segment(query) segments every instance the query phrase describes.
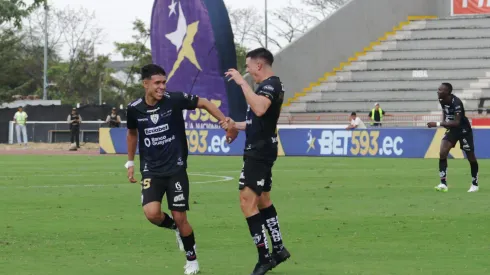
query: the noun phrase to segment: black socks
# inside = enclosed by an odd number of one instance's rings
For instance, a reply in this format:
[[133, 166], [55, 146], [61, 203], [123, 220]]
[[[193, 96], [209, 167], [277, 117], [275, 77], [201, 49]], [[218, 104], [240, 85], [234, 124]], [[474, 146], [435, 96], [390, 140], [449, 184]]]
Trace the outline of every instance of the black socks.
[[259, 256], [259, 263], [264, 264], [271, 262], [271, 257], [269, 253], [267, 238], [265, 234], [265, 231], [263, 227], [263, 220], [260, 213], [253, 216], [247, 218], [247, 221], [251, 235], [257, 248]]
[[269, 234], [271, 238], [273, 249], [274, 252], [278, 252], [282, 250], [284, 246], [281, 233], [278, 219], [276, 210], [273, 204], [270, 207], [260, 210], [260, 212], [264, 221], [265, 225], [268, 230]]
[[160, 225], [157, 226], [161, 227], [174, 230], [178, 228], [177, 227], [175, 221], [167, 214], [163, 212], [164, 215], [164, 219]]
[[193, 261], [197, 259], [197, 256], [195, 250], [195, 241], [194, 232], [192, 232], [189, 236], [185, 237], [181, 235], [181, 237], [185, 251], [186, 251], [186, 257], [188, 261]]
[[440, 181], [442, 184], [447, 185], [446, 181], [447, 173], [447, 159], [439, 159], [439, 165]]

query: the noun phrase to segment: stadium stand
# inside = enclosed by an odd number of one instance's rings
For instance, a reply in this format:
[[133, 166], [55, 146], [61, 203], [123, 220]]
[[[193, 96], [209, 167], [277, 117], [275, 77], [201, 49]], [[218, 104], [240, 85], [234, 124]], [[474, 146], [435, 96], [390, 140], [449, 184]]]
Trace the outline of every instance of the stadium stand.
[[423, 126], [427, 120], [438, 119], [441, 113], [436, 93], [441, 82], [452, 82], [456, 94], [462, 98], [467, 109], [474, 111], [471, 115], [477, 116], [484, 110], [483, 106], [490, 93], [490, 16], [450, 16], [455, 2], [448, 0], [426, 1], [383, 0], [375, 1], [352, 0], [310, 31], [276, 54], [275, 66], [286, 87], [286, 99], [280, 120], [281, 124], [314, 123], [345, 123], [347, 114], [355, 110], [363, 120], [368, 121], [367, 115], [377, 101], [385, 111], [395, 115], [386, 119], [394, 126]]
[[358, 58], [319, 86], [287, 107], [288, 112], [347, 112], [352, 111], [365, 112], [373, 107], [375, 101], [395, 112], [428, 113], [435, 112], [440, 113], [440, 107], [436, 99], [436, 91], [441, 82], [452, 82], [454, 89], [454, 93], [462, 99], [467, 109], [474, 110], [478, 109], [481, 97], [488, 97], [490, 90], [490, 18], [463, 17], [465, 18], [452, 18], [419, 20], [404, 24], [393, 35], [387, 36], [385, 41], [376, 43], [368, 53], [357, 54]]

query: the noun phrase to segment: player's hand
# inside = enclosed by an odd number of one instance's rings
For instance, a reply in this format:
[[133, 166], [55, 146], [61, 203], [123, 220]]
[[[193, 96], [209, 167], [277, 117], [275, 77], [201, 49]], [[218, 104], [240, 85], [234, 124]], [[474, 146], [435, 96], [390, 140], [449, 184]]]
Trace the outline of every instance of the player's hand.
[[228, 144], [231, 144], [237, 137], [239, 132], [234, 126], [233, 128], [229, 128], [226, 132], [226, 140]]
[[229, 77], [229, 79], [228, 81], [234, 80], [235, 81], [237, 85], [241, 86], [245, 84], [246, 82], [242, 75], [235, 69], [229, 69], [225, 74], [226, 77]]
[[129, 182], [134, 183], [138, 182], [134, 179], [134, 166], [132, 166], [127, 169], [128, 171], [127, 175], [129, 180]]
[[437, 127], [437, 123], [435, 122], [430, 122], [428, 123], [427, 124], [428, 128], [433, 128]]
[[219, 121], [219, 123], [220, 127], [226, 131], [227, 129], [228, 131], [229, 125], [227, 119], [223, 120], [225, 121]]
[[229, 129], [235, 128], [235, 124], [234, 120], [229, 117], [228, 118], [227, 116], [225, 121], [220, 121], [220, 126], [226, 131], [231, 130]]

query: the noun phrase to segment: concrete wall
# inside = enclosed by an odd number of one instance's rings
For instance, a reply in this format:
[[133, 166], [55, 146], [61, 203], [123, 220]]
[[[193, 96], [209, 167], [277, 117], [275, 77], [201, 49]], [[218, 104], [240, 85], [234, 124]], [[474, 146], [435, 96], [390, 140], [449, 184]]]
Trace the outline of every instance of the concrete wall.
[[431, 14], [429, 15], [435, 15], [439, 17], [449, 17], [451, 14], [451, 0], [426, 0], [432, 4], [431, 11], [430, 9]]
[[346, 62], [354, 53], [362, 50], [401, 22], [407, 20], [407, 16], [422, 15], [436, 15], [440, 17], [449, 16], [451, 0], [352, 0], [303, 36], [275, 55], [274, 70], [284, 83], [286, 91], [286, 98], [293, 97], [295, 92], [300, 92], [312, 82], [315, 82], [327, 72], [331, 71], [342, 62]]

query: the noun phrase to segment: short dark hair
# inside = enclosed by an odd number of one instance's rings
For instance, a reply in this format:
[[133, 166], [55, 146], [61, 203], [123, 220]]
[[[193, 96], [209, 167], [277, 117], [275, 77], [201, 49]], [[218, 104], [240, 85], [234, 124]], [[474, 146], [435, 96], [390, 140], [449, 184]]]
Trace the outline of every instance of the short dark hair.
[[442, 83], [442, 85], [443, 85], [447, 88], [449, 93], [452, 93], [453, 89], [453, 86], [449, 83]]
[[155, 64], [150, 64], [143, 66], [141, 69], [141, 78], [144, 79], [149, 79], [154, 75], [161, 75], [166, 76], [166, 74], [165, 70], [161, 67]]
[[351, 115], [352, 116], [356, 116], [356, 112], [352, 112]]
[[264, 48], [257, 48], [247, 53], [246, 58], [257, 59], [263, 59], [268, 65], [272, 65], [274, 61], [274, 58], [271, 52], [268, 50]]

